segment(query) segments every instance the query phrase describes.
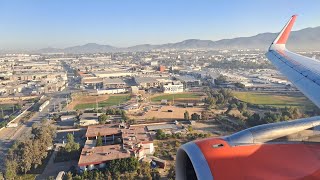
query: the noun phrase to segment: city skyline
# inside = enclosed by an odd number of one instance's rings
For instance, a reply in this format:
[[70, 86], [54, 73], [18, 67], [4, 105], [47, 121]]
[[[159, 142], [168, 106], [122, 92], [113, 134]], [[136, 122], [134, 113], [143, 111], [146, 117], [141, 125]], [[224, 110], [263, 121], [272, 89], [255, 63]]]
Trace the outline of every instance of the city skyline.
[[[315, 21], [320, 15], [316, 7], [317, 2], [281, 1], [282, 2], [270, 1], [259, 1], [259, 3], [249, 1], [233, 2], [203, 1], [199, 3], [188, 1], [182, 1], [152, 2], [142, 1], [135, 3], [128, 1], [114, 1], [89, 3], [84, 1], [72, 1], [64, 2], [60, 1], [50, 2], [33, 1], [31, 2], [16, 1], [0, 2], [0, 14], [3, 18], [2, 24], [4, 28], [0, 29], [0, 49], [36, 49], [49, 47], [62, 48], [89, 43], [107, 44], [118, 47], [126, 47], [141, 44], [153, 44], [172, 43], [182, 41], [188, 39], [194, 39], [215, 40], [250, 36], [266, 32], [277, 32], [283, 21], [288, 19], [293, 14], [299, 14], [301, 21], [295, 26], [294, 30], [302, 29], [308, 27], [315, 27], [320, 25]], [[270, 13], [271, 7], [275, 13]]]

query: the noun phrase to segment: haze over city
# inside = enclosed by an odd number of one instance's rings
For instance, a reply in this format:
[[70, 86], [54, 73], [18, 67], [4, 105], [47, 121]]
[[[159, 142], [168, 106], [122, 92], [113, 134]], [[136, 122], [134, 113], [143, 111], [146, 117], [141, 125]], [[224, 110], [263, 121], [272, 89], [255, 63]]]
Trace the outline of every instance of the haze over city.
[[78, 1], [42, 1], [38, 0], [24, 1], [14, 0], [0, 2], [1, 29], [0, 34], [0, 49], [37, 49], [50, 47], [61, 48], [89, 43], [94, 43], [110, 45], [118, 47], [126, 47], [141, 44], [157, 44], [172, 43], [189, 39], [217, 40], [236, 37], [251, 36], [266, 32], [277, 32], [282, 23], [281, 19], [287, 18], [289, 14], [299, 14], [300, 20], [293, 29], [299, 29], [318, 26], [317, 20], [320, 16], [318, 9], [319, 2], [291, 0], [278, 1], [274, 0], [270, 1], [210, 1], [206, 0], [198, 2], [181, 0], [173, 1], [167, 0], [159, 2], [142, 1], [136, 2], [127, 0], [113, 1], [98, 1], [94, 3], [82, 0]]

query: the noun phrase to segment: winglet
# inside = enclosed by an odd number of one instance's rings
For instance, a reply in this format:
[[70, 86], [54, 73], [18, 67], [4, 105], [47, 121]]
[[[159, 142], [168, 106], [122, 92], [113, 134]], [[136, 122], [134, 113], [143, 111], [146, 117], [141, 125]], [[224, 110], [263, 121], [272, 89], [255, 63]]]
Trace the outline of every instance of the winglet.
[[297, 17], [297, 15], [293, 15], [286, 25], [284, 27], [277, 37], [273, 42], [270, 47], [271, 49], [273, 45], [279, 45], [284, 47], [290, 34], [292, 28], [294, 24]]

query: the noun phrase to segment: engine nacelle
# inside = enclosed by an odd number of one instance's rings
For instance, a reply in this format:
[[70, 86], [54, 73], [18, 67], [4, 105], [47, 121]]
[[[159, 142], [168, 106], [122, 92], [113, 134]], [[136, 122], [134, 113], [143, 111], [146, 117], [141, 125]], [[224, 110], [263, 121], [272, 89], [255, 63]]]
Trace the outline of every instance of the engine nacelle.
[[[320, 144], [308, 144], [304, 143], [305, 138], [301, 138], [303, 134], [310, 136], [319, 135], [319, 131], [313, 128], [320, 126], [320, 116], [315, 117], [305, 118], [291, 121], [287, 121], [276, 123], [265, 124], [247, 129], [226, 137], [202, 139], [184, 144], [178, 150], [176, 158], [176, 179], [186, 180], [201, 179], [207, 180], [214, 179], [238, 179], [242, 177], [246, 179], [261, 179], [262, 176], [271, 177], [268, 179], [281, 179], [288, 178], [294, 179], [306, 176], [311, 176], [315, 172], [320, 173], [319, 166], [320, 162], [317, 157], [320, 156]], [[282, 141], [274, 141], [284, 137], [295, 137], [294, 142]], [[288, 169], [289, 171], [284, 170], [288, 165], [292, 166]], [[293, 165], [298, 165], [294, 171]], [[275, 166], [279, 166], [278, 170]], [[295, 139], [299, 137], [302, 139]], [[314, 164], [310, 163], [312, 160]], [[318, 175], [315, 176], [320, 178]]]
[[[213, 175], [212, 174], [207, 160], [199, 146], [198, 147], [197, 142], [189, 142], [180, 147], [178, 150], [176, 158], [176, 179], [179, 180], [188, 180], [201, 179], [205, 179], [209, 180], [213, 179]], [[207, 140], [203, 140], [201, 141], [205, 141]]]

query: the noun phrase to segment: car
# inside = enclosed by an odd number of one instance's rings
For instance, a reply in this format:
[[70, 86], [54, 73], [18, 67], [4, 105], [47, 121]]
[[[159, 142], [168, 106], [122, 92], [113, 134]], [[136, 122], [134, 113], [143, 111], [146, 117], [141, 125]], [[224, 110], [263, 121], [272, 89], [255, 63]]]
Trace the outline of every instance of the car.
[[168, 110], [168, 112], [173, 112], [173, 110]]

